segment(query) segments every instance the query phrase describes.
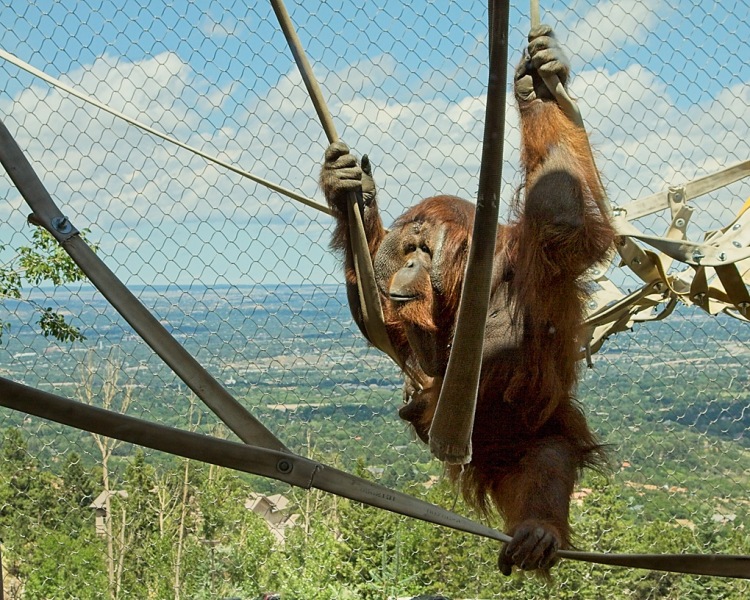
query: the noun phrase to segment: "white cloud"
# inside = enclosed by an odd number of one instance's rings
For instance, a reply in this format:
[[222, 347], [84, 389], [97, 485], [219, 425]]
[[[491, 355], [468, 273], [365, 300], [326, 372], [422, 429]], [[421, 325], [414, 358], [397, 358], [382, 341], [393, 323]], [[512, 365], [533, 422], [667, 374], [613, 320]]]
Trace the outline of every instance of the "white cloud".
[[[649, 71], [639, 65], [633, 65], [624, 70], [612, 73], [602, 70], [583, 72], [573, 81], [572, 92], [576, 95], [599, 157], [598, 163], [603, 172], [612, 201], [621, 205], [639, 197], [681, 184], [746, 159], [750, 154], [750, 125], [743, 115], [750, 103], [750, 83], [739, 84], [686, 109], [680, 109], [674, 90]], [[704, 209], [695, 219], [698, 229], [716, 228], [727, 221], [750, 192], [750, 181], [734, 187], [717, 201], [717, 196], [696, 200], [696, 205]], [[662, 233], [666, 225], [665, 216], [655, 224], [655, 233]]]
[[640, 43], [649, 35], [655, 24], [664, 19], [670, 5], [662, 0], [654, 0], [646, 3], [641, 0], [624, 0], [615, 2], [595, 2], [581, 15], [575, 12], [575, 7], [563, 17], [568, 33], [563, 35], [566, 50], [574, 59], [574, 64], [587, 63], [595, 56], [607, 55], [613, 50]]
[[[2, 109], [6, 122], [61, 209], [80, 228], [93, 226], [104, 255], [116, 254], [112, 265], [140, 280], [145, 266], [157, 259], [170, 238], [182, 239], [188, 252], [212, 252], [205, 242], [206, 228], [242, 236], [243, 253], [258, 245], [252, 237], [260, 231], [263, 238], [257, 255], [267, 251], [272, 221], [297, 222], [299, 210], [292, 202], [156, 138], [43, 84], [32, 84]], [[256, 107], [258, 113], [244, 115], [247, 128], [234, 128], [229, 120], [225, 126], [213, 128], [215, 111], [226, 101], [233, 85], [224, 90], [211, 88], [174, 54], [168, 53], [136, 63], [114, 60], [104, 55], [88, 67], [70, 72], [64, 79], [108, 105], [185, 142], [224, 156], [247, 170], [259, 166], [260, 175], [278, 181], [282, 172], [299, 184], [299, 174], [308, 175], [307, 193], [314, 194], [315, 182], [309, 175], [318, 169], [319, 153], [306, 157], [296, 124], [311, 120], [302, 107], [308, 101], [303, 91], [296, 90], [296, 82], [284, 77]], [[224, 272], [232, 271], [240, 278], [245, 269], [234, 265], [231, 257], [223, 257]], [[29, 213], [19, 196], [11, 191], [14, 212]], [[307, 220], [316, 223], [329, 219], [304, 208]], [[190, 277], [188, 273], [174, 272], [174, 264], [166, 275], [169, 279]], [[18, 229], [20, 216], [2, 226]], [[176, 260], [174, 251], [161, 261]], [[245, 258], [248, 271], [253, 260]]]
[[[279, 233], [292, 255], [298, 229], [321, 242], [304, 256], [331, 261], [326, 245], [330, 218], [308, 210], [140, 131], [43, 85], [33, 84], [1, 108], [18, 139], [67, 213], [83, 226], [93, 222], [108, 235], [107, 248], [114, 250], [126, 239], [129, 250], [138, 251], [137, 240], [153, 245], [172, 237], [190, 243], [194, 230], [222, 232], [247, 251], [267, 258], [272, 234]], [[296, 67], [275, 77], [273, 69], [256, 81], [234, 80], [222, 86], [210, 82], [174, 53], [167, 52], [134, 63], [104, 55], [88, 66], [71, 71], [63, 78], [101, 101], [252, 172], [323, 201], [315, 183], [326, 140]], [[358, 152], [372, 155], [387, 222], [419, 198], [441, 192], [475, 198], [480, 164], [485, 98], [439, 85], [448, 76], [438, 70], [425, 70], [417, 92], [398, 84], [406, 66], [402, 58], [385, 52], [331, 72], [315, 66], [339, 134]], [[747, 112], [750, 101], [750, 82], [740, 82], [711, 97], [703, 92], [691, 107], [684, 108], [686, 91], [677, 92], [646, 66], [634, 63], [620, 69], [609, 63], [605, 67], [583, 70], [572, 80], [572, 93], [579, 98], [612, 199], [620, 204], [750, 156]], [[591, 52], [640, 42], [663, 3], [646, 5], [629, 0], [624, 3], [599, 3], [580, 16], [570, 11], [560, 18], [575, 21], [574, 30], [564, 37], [578, 64], [589, 60]], [[503, 198], [507, 202], [520, 179], [517, 170], [519, 133], [515, 111], [509, 103], [507, 110]], [[14, 209], [21, 201], [12, 195]]]

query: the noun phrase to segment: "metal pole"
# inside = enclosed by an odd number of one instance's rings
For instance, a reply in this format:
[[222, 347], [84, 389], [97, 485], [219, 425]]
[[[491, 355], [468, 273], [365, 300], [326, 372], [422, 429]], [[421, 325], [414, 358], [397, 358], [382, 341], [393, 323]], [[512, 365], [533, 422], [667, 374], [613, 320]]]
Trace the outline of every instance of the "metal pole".
[[[539, 73], [548, 88], [554, 95], [560, 107], [570, 120], [581, 128], [585, 128], [581, 114], [576, 103], [572, 101], [560, 80], [556, 75], [547, 75]], [[540, 24], [540, 15], [539, 0], [530, 0], [530, 17], [532, 29]]]
[[0, 161], [34, 213], [33, 218], [34, 223], [45, 227], [56, 239], [94, 285], [144, 340], [201, 400], [244, 442], [284, 451], [286, 447], [219, 384], [169, 333], [149, 311], [127, 288], [93, 251], [55, 204], [18, 145], [2, 121], [0, 119]]
[[[356, 194], [350, 193], [348, 205], [348, 219], [351, 243], [361, 308], [367, 336], [371, 343], [388, 355], [403, 369], [404, 365], [392, 346], [385, 325], [379, 291], [376, 282], [368, 244], [364, 229], [363, 212]], [[287, 10], [282, 0], [270, 0], [278, 21], [283, 32], [325, 133], [330, 144], [337, 141], [339, 137], [322, 93]]]
[[508, 536], [496, 530], [451, 512], [443, 508], [297, 455], [220, 439], [197, 433], [185, 431], [139, 419], [72, 400], [0, 377], [0, 405], [72, 427], [187, 458], [282, 481], [304, 489], [315, 488], [379, 508], [425, 521], [501, 541], [510, 541]]
[[[506, 542], [511, 539], [501, 532], [416, 498], [296, 455], [229, 441], [153, 423], [58, 396], [0, 377], [0, 405], [15, 410], [83, 430], [183, 457], [279, 480], [306, 489], [314, 488], [392, 512], [490, 539]], [[557, 553], [561, 558], [616, 566], [694, 574], [750, 579], [750, 556], [734, 555], [660, 554], [609, 554], [562, 550]]]
[[461, 464], [470, 462], [472, 453], [471, 441], [479, 382], [483, 343], [493, 270], [501, 188], [505, 120], [509, 0], [489, 0], [489, 76], [484, 136], [476, 213], [468, 262], [459, 307], [455, 334], [449, 360], [436, 411], [429, 434], [431, 450], [436, 457], [447, 462]]

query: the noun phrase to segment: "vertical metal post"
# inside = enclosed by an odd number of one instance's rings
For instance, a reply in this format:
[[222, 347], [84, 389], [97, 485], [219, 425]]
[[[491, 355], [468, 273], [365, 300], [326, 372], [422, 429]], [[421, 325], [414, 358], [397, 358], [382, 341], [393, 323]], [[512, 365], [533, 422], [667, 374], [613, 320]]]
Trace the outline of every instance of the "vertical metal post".
[[431, 450], [436, 457], [447, 462], [461, 464], [470, 462], [472, 453], [471, 441], [479, 382], [483, 343], [493, 270], [501, 188], [505, 121], [509, 0], [489, 0], [488, 7], [489, 39], [489, 74], [485, 126], [476, 213], [471, 246], [458, 313], [456, 328], [450, 356], [436, 411], [429, 434]]

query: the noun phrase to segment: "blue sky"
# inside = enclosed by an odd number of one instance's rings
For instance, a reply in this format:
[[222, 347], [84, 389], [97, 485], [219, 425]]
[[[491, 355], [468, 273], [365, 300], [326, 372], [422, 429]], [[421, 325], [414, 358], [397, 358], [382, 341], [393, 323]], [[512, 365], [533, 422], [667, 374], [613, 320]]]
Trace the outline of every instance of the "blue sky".
[[[269, 5], [264, 2], [90, 2], [21, 2], [2, 0], [0, 7], [0, 48], [140, 121], [259, 175], [321, 201], [315, 178], [326, 141]], [[56, 200], [79, 228], [90, 227], [107, 263], [129, 284], [178, 283], [336, 282], [341, 272], [327, 248], [331, 218], [296, 204], [71, 98], [4, 61], [0, 61], [0, 116], [20, 141]], [[750, 48], [750, 2], [727, 3], [624, 0], [620, 2], [541, 2], [543, 20], [553, 25], [569, 52], [575, 76], [570, 88], [580, 102], [613, 203], [620, 203], [750, 157]], [[326, 95], [340, 134], [357, 152], [372, 155], [387, 222], [419, 198], [441, 191], [472, 198], [476, 192], [486, 84], [485, 2], [382, 2], [360, 9], [351, 1], [287, 1], [287, 5]], [[0, 241], [20, 246], [28, 237], [27, 210], [5, 176], [0, 177], [0, 201], [11, 209], [0, 209]], [[727, 222], [750, 192], [747, 182], [709, 199], [696, 219], [695, 235]], [[509, 105], [504, 174], [506, 200], [518, 183], [516, 115]], [[528, 28], [528, 3], [512, 4], [509, 56], [515, 64]], [[645, 224], [659, 234], [664, 224], [657, 219]]]

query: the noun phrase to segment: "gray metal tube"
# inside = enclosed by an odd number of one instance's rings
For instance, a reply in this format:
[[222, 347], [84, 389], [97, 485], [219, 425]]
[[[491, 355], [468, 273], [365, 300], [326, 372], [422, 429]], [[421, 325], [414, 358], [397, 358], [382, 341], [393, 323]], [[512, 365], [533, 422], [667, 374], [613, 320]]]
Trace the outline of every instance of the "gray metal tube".
[[[350, 234], [360, 300], [367, 337], [372, 344], [388, 355], [404, 370], [405, 366], [393, 348], [385, 326], [383, 312], [364, 228], [362, 211], [357, 195], [352, 191], [349, 195], [348, 209]], [[320, 121], [330, 144], [339, 139], [333, 120], [322, 93], [287, 10], [283, 0], [270, 0], [271, 4]]]
[[455, 333], [447, 369], [429, 434], [431, 451], [438, 458], [447, 462], [462, 464], [470, 462], [472, 453], [471, 441], [479, 382], [484, 334], [490, 294], [499, 211], [505, 124], [509, 1], [505, 0], [489, 0], [489, 76], [485, 126], [476, 213], [471, 245], [458, 313]]
[[288, 451], [284, 444], [255, 418], [235, 399], [185, 350], [89, 247], [59, 209], [54, 202], [4, 123], [0, 119], [0, 161], [34, 213], [34, 222], [46, 228], [57, 240], [94, 285], [143, 339], [208, 407], [244, 442], [281, 451]]
[[[315, 488], [399, 514], [507, 543], [510, 538], [505, 534], [434, 505], [299, 456], [219, 439], [152, 423], [78, 402], [20, 384], [0, 376], [0, 405], [9, 408], [69, 426], [172, 454], [278, 480], [306, 489]], [[750, 557], [741, 555], [657, 554], [608, 554], [567, 550], [560, 550], [557, 556], [573, 560], [624, 567], [750, 579]]]

